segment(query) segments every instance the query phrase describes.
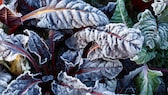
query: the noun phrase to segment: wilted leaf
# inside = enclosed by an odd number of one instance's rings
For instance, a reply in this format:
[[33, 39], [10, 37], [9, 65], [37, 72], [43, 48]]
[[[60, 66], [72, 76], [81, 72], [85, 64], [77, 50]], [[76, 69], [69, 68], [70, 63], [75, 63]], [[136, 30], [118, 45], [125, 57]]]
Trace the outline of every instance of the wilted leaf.
[[[142, 46], [143, 42], [143, 37], [140, 30], [131, 28], [127, 28], [124, 24], [109, 24], [104, 27], [99, 27], [96, 29], [87, 28], [74, 34], [71, 38], [66, 41], [66, 44], [69, 48], [77, 50], [82, 49], [83, 49], [91, 42], [96, 42], [99, 47], [100, 51], [99, 49], [100, 53], [104, 56], [101, 58], [108, 59], [119, 59], [128, 58], [132, 57], [139, 52]], [[92, 57], [91, 55], [90, 57]]]
[[53, 81], [51, 85], [52, 85], [52, 90], [54, 94], [59, 95], [86, 95], [86, 93], [90, 93], [92, 90], [92, 88], [90, 87], [88, 87], [84, 84], [78, 79], [74, 77], [68, 76], [65, 72], [61, 72], [60, 74], [59, 72], [58, 79], [59, 80], [61, 84], [59, 84], [54, 81]]
[[113, 15], [110, 20], [110, 22], [115, 23], [123, 23], [127, 25], [129, 27], [133, 26], [132, 25], [132, 21], [130, 17], [129, 19], [129, 16], [127, 12], [127, 9], [125, 7], [125, 0], [117, 0], [116, 5], [117, 3], [116, 8]]
[[107, 17], [104, 13], [97, 9], [84, 2], [80, 0], [62, 0], [58, 2], [53, 0], [50, 4], [49, 6], [41, 8], [30, 13], [22, 17], [22, 21], [25, 21], [30, 19], [35, 18], [39, 20], [40, 20], [37, 24], [38, 27], [40, 27], [52, 29], [67, 29], [80, 28], [90, 26], [99, 26], [108, 24], [108, 22], [109, 22]]
[[150, 11], [151, 10], [147, 10], [146, 8], [146, 10], [138, 15], [138, 18], [139, 22], [133, 26], [135, 27], [133, 28], [137, 28], [141, 30], [143, 35], [144, 35], [144, 46], [150, 48], [148, 49], [152, 49], [154, 48], [158, 46], [156, 45], [160, 42], [160, 38], [157, 32], [157, 25], [155, 17], [154, 17]]
[[89, 80], [93, 81], [100, 80], [105, 78], [112, 79], [116, 77], [122, 70], [123, 68], [121, 62], [117, 60], [113, 60], [109, 61], [99, 60], [91, 61], [85, 60], [83, 64], [80, 67], [79, 71], [78, 71], [76, 76], [82, 81], [89, 81]]
[[35, 95], [41, 95], [42, 93], [41, 94], [41, 89], [38, 85], [39, 82], [40, 84], [41, 80], [37, 79], [34, 78], [35, 75], [31, 74], [29, 73], [31, 72], [27, 72], [23, 74], [16, 78], [16, 80], [14, 80], [9, 84], [7, 88], [3, 93], [5, 95], [24, 95], [22, 94], [27, 95], [31, 95], [33, 93]]
[[12, 10], [8, 7], [6, 5], [2, 4], [1, 6], [0, 4], [0, 21], [5, 24], [9, 27], [11, 28], [16, 27], [22, 24], [21, 20], [21, 16], [17, 14]]
[[46, 60], [50, 60], [51, 56], [50, 51], [49, 53], [49, 48], [48, 47], [44, 41], [44, 40], [41, 39], [39, 35], [38, 35], [34, 32], [30, 30], [25, 30], [24, 32], [28, 34], [29, 36], [28, 44], [28, 48], [31, 53], [33, 53], [38, 56], [39, 60], [40, 65], [41, 64], [45, 64], [44, 63], [48, 61]]
[[159, 71], [151, 70], [147, 68], [149, 67], [145, 66], [139, 75], [138, 77], [137, 75], [136, 82], [138, 84], [136, 84], [139, 95], [153, 95], [155, 91], [156, 91], [158, 87], [161, 82], [161, 79], [160, 81], [159, 76], [162, 76], [162, 73]]

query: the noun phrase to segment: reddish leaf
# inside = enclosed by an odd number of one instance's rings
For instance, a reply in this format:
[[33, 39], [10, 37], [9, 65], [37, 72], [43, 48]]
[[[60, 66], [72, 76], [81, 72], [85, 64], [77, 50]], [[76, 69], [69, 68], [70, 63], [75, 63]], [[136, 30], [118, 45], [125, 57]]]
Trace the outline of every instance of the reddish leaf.
[[0, 21], [8, 26], [9, 28], [16, 27], [22, 24], [21, 20], [19, 15], [18, 15], [12, 10], [5, 5], [3, 3], [0, 7]]
[[0, 0], [0, 5], [4, 3], [4, 0]]

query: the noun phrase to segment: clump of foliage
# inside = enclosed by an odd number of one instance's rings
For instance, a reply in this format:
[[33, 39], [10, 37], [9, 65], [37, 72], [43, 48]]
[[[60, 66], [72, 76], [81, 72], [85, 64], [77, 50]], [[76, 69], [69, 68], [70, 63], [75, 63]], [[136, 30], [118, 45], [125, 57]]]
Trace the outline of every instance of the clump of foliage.
[[[0, 82], [0, 93], [4, 95], [12, 95], [10, 94], [20, 95], [24, 94], [29, 95], [81, 95], [104, 95], [127, 94], [151, 95], [161, 92], [166, 95], [165, 86], [166, 83], [165, 78], [167, 69], [166, 71], [161, 68], [167, 68], [166, 62], [167, 62], [167, 40], [168, 25], [166, 20], [167, 16], [167, 0], [154, 1], [150, 0], [136, 0], [108, 0], [102, 4], [100, 0], [39, 0], [1, 0], [0, 11], [0, 19], [1, 23], [0, 36]], [[134, 10], [135, 2], [141, 2], [140, 5], [142, 4], [146, 5], [145, 9], [141, 7], [138, 7], [139, 10]], [[132, 18], [132, 16], [137, 16], [139, 19]], [[133, 13], [129, 14], [131, 10]]]

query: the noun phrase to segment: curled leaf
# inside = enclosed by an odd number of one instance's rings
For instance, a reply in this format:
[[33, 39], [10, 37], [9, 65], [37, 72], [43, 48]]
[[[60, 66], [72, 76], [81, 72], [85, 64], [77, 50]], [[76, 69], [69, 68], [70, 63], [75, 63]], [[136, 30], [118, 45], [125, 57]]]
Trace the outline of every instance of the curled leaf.
[[37, 24], [38, 27], [40, 27], [52, 29], [67, 29], [80, 28], [90, 26], [98, 26], [105, 25], [108, 23], [108, 19], [106, 15], [104, 13], [88, 4], [80, 0], [62, 0], [58, 2], [53, 0], [48, 7], [44, 7], [34, 11], [22, 17], [22, 21], [25, 21], [30, 19], [35, 18], [39, 20], [40, 20]]
[[109, 61], [99, 60], [91, 61], [85, 60], [83, 64], [80, 67], [79, 71], [77, 73], [77, 77], [82, 81], [91, 81], [89, 80], [93, 81], [100, 80], [105, 78], [112, 79], [116, 77], [121, 71], [123, 67], [122, 66], [121, 62], [118, 60], [113, 60]]
[[138, 15], [138, 18], [139, 22], [133, 26], [135, 27], [133, 28], [137, 28], [141, 30], [143, 35], [144, 35], [144, 46], [150, 48], [148, 49], [152, 49], [154, 48], [158, 46], [156, 45], [160, 42], [160, 38], [157, 32], [157, 25], [155, 17], [154, 17], [150, 11], [151, 10], [146, 9], [146, 10]]
[[155, 15], [159, 15], [157, 16], [161, 15], [162, 11], [166, 8], [167, 3], [165, 2], [168, 0], [154, 0], [154, 4], [153, 2], [151, 6], [153, 7], [153, 8]]
[[66, 66], [66, 69], [70, 70], [68, 69], [72, 68], [76, 66], [79, 66], [84, 63], [83, 62], [81, 51], [72, 51], [68, 50], [68, 51], [63, 53], [61, 57], [60, 55], [60, 57], [64, 62]]
[[49, 49], [45, 42], [43, 42], [45, 41], [41, 39], [39, 35], [38, 35], [34, 32], [30, 30], [25, 30], [24, 32], [28, 34], [29, 36], [28, 44], [28, 48], [31, 53], [33, 53], [38, 56], [39, 60], [40, 65], [41, 64], [43, 64], [48, 61], [51, 57], [51, 53], [50, 55]]
[[77, 50], [82, 49], [83, 49], [91, 42], [96, 42], [99, 47], [98, 49], [103, 56], [102, 58], [107, 59], [119, 59], [128, 58], [132, 57], [139, 52], [142, 46], [143, 40], [144, 39], [142, 35], [140, 30], [126, 27], [124, 24], [109, 24], [104, 27], [99, 27], [95, 29], [87, 28], [74, 34], [71, 38], [66, 41], [66, 44], [69, 48]]
[[38, 85], [39, 82], [40, 84], [41, 80], [37, 79], [35, 79], [33, 74], [30, 74], [30, 72], [25, 72], [25, 73], [20, 75], [20, 76], [15, 79], [17, 80], [13, 80], [8, 86], [7, 89], [3, 91], [3, 95], [21, 95], [23, 94], [28, 95], [32, 94], [32, 93], [37, 95], [41, 95], [41, 89]]
[[20, 54], [24, 56], [25, 54], [21, 49], [22, 47], [22, 50], [24, 46], [25, 47], [28, 41], [28, 36], [23, 35], [19, 34], [15, 36], [13, 35], [9, 35], [5, 34], [3, 30], [1, 28], [0, 33], [0, 44], [1, 42], [0, 49], [0, 60], [11, 61], [15, 60], [17, 55]]
[[21, 16], [20, 15], [16, 13], [7, 6], [3, 4], [1, 5], [0, 6], [0, 21], [5, 24], [9, 27], [11, 28], [16, 27], [22, 24], [21, 20]]
[[78, 79], [74, 77], [69, 76], [64, 72], [60, 72], [58, 76], [58, 80], [59, 80], [61, 84], [59, 84], [54, 81], [53, 81], [51, 85], [52, 85], [52, 90], [54, 94], [61, 95], [78, 95], [83, 94], [81, 95], [86, 95], [86, 93], [90, 93], [92, 90], [92, 88], [90, 87], [88, 87], [84, 84]]

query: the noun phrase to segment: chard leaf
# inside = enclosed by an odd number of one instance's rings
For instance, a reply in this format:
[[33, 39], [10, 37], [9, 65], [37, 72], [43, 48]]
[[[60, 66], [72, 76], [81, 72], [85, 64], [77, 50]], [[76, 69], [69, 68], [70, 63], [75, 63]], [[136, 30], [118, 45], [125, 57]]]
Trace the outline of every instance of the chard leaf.
[[129, 27], [133, 26], [132, 25], [132, 22], [131, 17], [130, 19], [125, 6], [125, 1], [123, 0], [117, 0], [116, 4], [117, 2], [116, 8], [114, 12], [112, 18], [111, 16], [110, 22], [115, 23], [124, 23], [125, 24]]
[[164, 10], [161, 14], [161, 15], [158, 16], [158, 22], [161, 23], [168, 23], [168, 19], [167, 21], [168, 15], [168, 11], [167, 13], [168, 9], [168, 3], [166, 7]]
[[168, 48], [168, 24], [166, 23], [160, 23], [162, 24], [158, 24], [158, 33], [160, 37], [160, 41], [161, 40], [159, 44], [160, 45], [160, 49], [162, 49], [167, 50]]
[[100, 8], [99, 9], [105, 13], [108, 17], [109, 18], [112, 16], [116, 7], [116, 3], [114, 2], [107, 2], [109, 3], [105, 6]]
[[34, 18], [38, 19], [39, 21], [37, 24], [38, 27], [53, 29], [67, 29], [80, 28], [90, 26], [100, 26], [105, 25], [109, 22], [107, 17], [104, 13], [88, 4], [80, 0], [62, 0], [58, 2], [53, 0], [48, 7], [43, 7], [28, 14], [22, 17], [22, 21], [25, 21]]
[[128, 86], [139, 73], [143, 70], [144, 66], [137, 68], [134, 70], [129, 72], [129, 74], [124, 76], [125, 77], [121, 79], [121, 83], [122, 83], [124, 88]]
[[28, 44], [28, 48], [31, 53], [33, 53], [38, 56], [39, 60], [40, 65], [41, 64], [45, 64], [44, 63], [48, 61], [46, 60], [50, 60], [51, 56], [50, 51], [49, 53], [49, 48], [48, 47], [44, 41], [44, 40], [41, 39], [39, 35], [34, 32], [30, 30], [25, 30], [24, 32], [28, 34], [29, 36]]
[[157, 16], [161, 15], [165, 8], [166, 8], [167, 4], [166, 1], [168, 0], [154, 0], [154, 4], [153, 2], [151, 6], [153, 7], [153, 10], [156, 16], [157, 14]]
[[15, 79], [17, 80], [14, 80], [8, 85], [6, 90], [4, 90], [2, 94], [5, 95], [24, 95], [22, 94], [27, 95], [31, 95], [33, 93], [35, 95], [41, 95], [42, 93], [41, 94], [41, 89], [38, 85], [39, 82], [40, 84], [41, 80], [37, 79], [34, 78], [35, 75], [31, 74], [29, 73], [31, 72], [25, 72], [25, 73], [20, 75], [20, 76]]
[[7, 6], [3, 4], [1, 5], [0, 6], [0, 21], [5, 24], [10, 28], [16, 27], [22, 24], [21, 20], [21, 16], [20, 15], [16, 13]]
[[162, 76], [162, 73], [159, 71], [151, 70], [146, 66], [145, 66], [139, 75], [138, 77], [137, 75], [136, 82], [137, 89], [139, 93], [139, 95], [153, 95], [155, 91], [156, 91], [158, 87], [161, 82], [161, 79], [160, 81], [159, 76]]
[[49, 5], [52, 0], [11, 0], [9, 4], [8, 5], [9, 7], [17, 12], [19, 12], [23, 15], [24, 15], [34, 10], [42, 7], [45, 6]]
[[2, 65], [0, 67], [0, 93], [2, 93], [7, 87], [8, 83], [12, 78], [12, 76], [4, 69]]
[[35, 61], [30, 54], [26, 49], [26, 46], [28, 42], [29, 38], [28, 36], [20, 34], [14, 36], [13, 34], [11, 35], [9, 35], [5, 34], [3, 30], [0, 30], [0, 45], [1, 43], [0, 48], [0, 60], [2, 60], [10, 62], [16, 59], [16, 57], [20, 55], [25, 57], [29, 59], [36, 70], [39, 71], [39, 69], [36, 62]]
[[153, 10], [155, 14], [158, 18], [157, 19], [159, 23], [168, 23], [168, 19], [167, 21], [168, 17], [168, 11], [167, 13], [168, 9], [168, 1], [166, 0], [154, 0], [154, 3], [152, 3]]
[[54, 81], [52, 83], [52, 85], [51, 83], [53, 93], [57, 95], [81, 95], [79, 94], [83, 95], [86, 95], [86, 93], [90, 93], [92, 90], [92, 88], [90, 87], [88, 87], [84, 84], [78, 79], [74, 77], [69, 76], [64, 72], [60, 72], [58, 76], [58, 79], [61, 84], [59, 84]]
[[0, 30], [0, 44], [1, 42], [0, 49], [0, 60], [11, 61], [12, 61], [17, 58], [15, 57], [19, 54], [24, 55], [22, 56], [26, 56], [25, 52], [27, 52], [22, 48], [26, 48], [25, 47], [28, 41], [28, 36], [23, 35], [19, 34], [15, 36], [13, 35], [9, 35], [5, 34], [3, 30]]
[[95, 29], [89, 28], [84, 29], [76, 33], [70, 38], [66, 41], [66, 44], [69, 48], [77, 50], [82, 49], [83, 49], [89, 44], [87, 43], [93, 42], [98, 43], [96, 44], [100, 47], [97, 49], [101, 49], [99, 51], [103, 57], [101, 58], [106, 59], [121, 59], [128, 58], [132, 57], [139, 52], [142, 46], [143, 42], [143, 37], [140, 30], [126, 27], [124, 24], [109, 24], [103, 27], [99, 27]]
[[[104, 83], [100, 83], [99, 81], [96, 81], [94, 88], [94, 91], [101, 93], [104, 95], [104, 94], [106, 95], [113, 95], [115, 91], [117, 84], [117, 80], [115, 79], [108, 80], [106, 78]], [[104, 93], [110, 93], [112, 94], [106, 94]]]
[[78, 71], [76, 76], [82, 81], [91, 81], [89, 80], [93, 81], [100, 80], [105, 78], [112, 79], [114, 78], [121, 72], [123, 68], [121, 62], [118, 60], [113, 60], [109, 61], [99, 60], [91, 61], [85, 60], [83, 64], [80, 67], [79, 71]]
[[142, 48], [140, 52], [130, 60], [137, 62], [135, 63], [140, 64], [145, 64], [151, 60], [155, 58], [157, 53], [153, 51], [148, 51], [147, 49], [143, 48]]
[[150, 49], [152, 49], [156, 47], [158, 46], [156, 45], [160, 42], [160, 38], [157, 32], [157, 25], [155, 17], [154, 17], [150, 11], [151, 10], [146, 9], [146, 10], [138, 15], [138, 18], [139, 22], [133, 26], [135, 27], [133, 28], [137, 28], [141, 30], [143, 35], [144, 35], [144, 46]]
[[67, 70], [71, 70], [69, 69], [72, 68], [76, 66], [79, 66], [84, 63], [83, 62], [81, 51], [72, 51], [68, 50], [67, 52], [64, 52], [60, 58], [64, 61], [65, 65]]

